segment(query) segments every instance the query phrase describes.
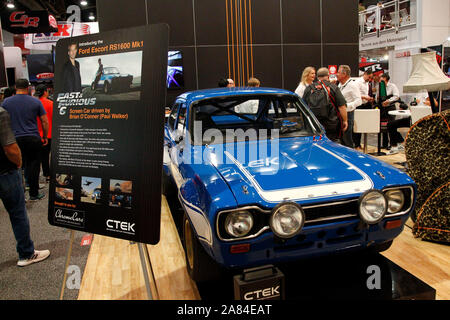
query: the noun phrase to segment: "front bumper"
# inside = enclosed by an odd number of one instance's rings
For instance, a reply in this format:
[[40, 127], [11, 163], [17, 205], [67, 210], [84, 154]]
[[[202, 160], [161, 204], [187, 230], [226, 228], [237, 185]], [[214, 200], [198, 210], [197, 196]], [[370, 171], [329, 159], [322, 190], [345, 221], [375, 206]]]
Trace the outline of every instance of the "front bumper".
[[[230, 243], [225, 243], [219, 240], [213, 248], [213, 258], [224, 267], [232, 269], [239, 268], [245, 268], [267, 264], [273, 264], [347, 252], [352, 251], [361, 251], [377, 244], [380, 244], [392, 240], [401, 233], [410, 214], [403, 214], [405, 215], [390, 218], [386, 218], [377, 224], [369, 226], [361, 224], [360, 219], [351, 219], [337, 222], [333, 222], [317, 225], [305, 226], [300, 234], [288, 240], [282, 240], [278, 238], [271, 232], [264, 233], [257, 238]], [[248, 252], [242, 253], [231, 253], [232, 246], [238, 245], [249, 244], [250, 248]], [[398, 227], [391, 229], [386, 229], [386, 222], [398, 220]]]

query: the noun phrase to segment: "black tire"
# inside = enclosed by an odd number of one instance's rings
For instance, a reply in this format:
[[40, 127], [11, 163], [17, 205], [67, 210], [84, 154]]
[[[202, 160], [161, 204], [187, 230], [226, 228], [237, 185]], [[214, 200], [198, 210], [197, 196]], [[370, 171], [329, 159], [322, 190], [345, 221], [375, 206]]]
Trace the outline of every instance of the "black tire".
[[393, 242], [393, 240], [389, 240], [391, 241], [384, 242], [380, 244], [377, 244], [370, 248], [370, 250], [374, 253], [379, 253], [388, 250], [391, 246]]
[[165, 173], [164, 168], [162, 171], [162, 186], [161, 190], [162, 194], [166, 196], [166, 198], [174, 197], [176, 188], [174, 183], [170, 177]]
[[185, 213], [183, 221], [183, 243], [185, 254], [186, 264], [188, 273], [192, 280], [199, 283], [208, 281], [218, 279], [222, 273], [219, 265], [208, 255], [195, 235], [189, 220]]

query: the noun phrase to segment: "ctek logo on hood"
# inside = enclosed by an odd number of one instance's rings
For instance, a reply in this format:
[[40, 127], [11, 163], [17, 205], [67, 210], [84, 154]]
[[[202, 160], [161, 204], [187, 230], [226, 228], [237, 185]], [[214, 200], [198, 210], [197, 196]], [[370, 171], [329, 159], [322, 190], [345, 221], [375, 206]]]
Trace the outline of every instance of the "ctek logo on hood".
[[106, 222], [107, 230], [110, 231], [129, 234], [134, 236], [135, 232], [134, 227], [135, 227], [135, 223], [133, 223], [115, 220], [109, 219]]

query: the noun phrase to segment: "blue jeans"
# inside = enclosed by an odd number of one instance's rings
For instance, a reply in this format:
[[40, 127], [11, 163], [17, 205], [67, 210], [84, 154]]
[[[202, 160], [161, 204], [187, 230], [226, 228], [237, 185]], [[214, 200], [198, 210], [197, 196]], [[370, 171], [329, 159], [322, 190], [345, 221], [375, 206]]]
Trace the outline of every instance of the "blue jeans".
[[22, 182], [21, 170], [11, 170], [11, 171], [0, 176], [0, 197], [9, 215], [15, 238], [17, 243], [16, 248], [19, 255], [19, 259], [29, 259], [34, 253], [34, 245], [30, 235], [30, 228], [29, 221], [25, 205], [25, 197]]

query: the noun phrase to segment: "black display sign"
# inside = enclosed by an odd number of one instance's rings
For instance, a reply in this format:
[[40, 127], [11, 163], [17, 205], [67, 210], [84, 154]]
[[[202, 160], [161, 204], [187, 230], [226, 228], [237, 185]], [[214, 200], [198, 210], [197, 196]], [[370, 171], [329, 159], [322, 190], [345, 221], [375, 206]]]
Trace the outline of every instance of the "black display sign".
[[10, 32], [15, 34], [38, 33], [49, 33], [58, 31], [58, 27], [56, 19], [45, 10], [37, 11], [31, 11], [19, 10], [11, 11], [7, 10], [2, 13], [1, 18], [2, 24], [2, 28]]
[[48, 219], [52, 225], [155, 245], [159, 240], [161, 197], [161, 174], [162, 168], [164, 109], [166, 92], [167, 55], [168, 47], [168, 25], [163, 24], [118, 30], [91, 35], [59, 40], [56, 49], [55, 84], [52, 141], [51, 176]]
[[280, 270], [272, 265], [263, 266], [244, 270], [242, 274], [234, 276], [234, 294], [235, 300], [285, 300], [285, 295], [284, 289], [285, 284], [284, 275]]

